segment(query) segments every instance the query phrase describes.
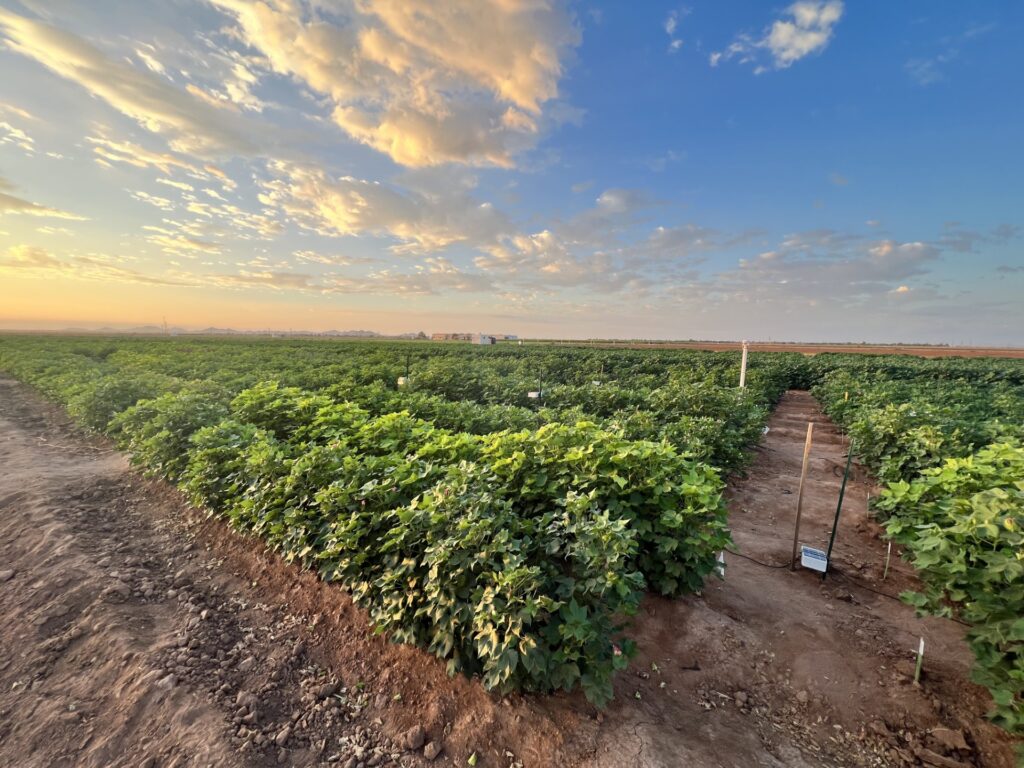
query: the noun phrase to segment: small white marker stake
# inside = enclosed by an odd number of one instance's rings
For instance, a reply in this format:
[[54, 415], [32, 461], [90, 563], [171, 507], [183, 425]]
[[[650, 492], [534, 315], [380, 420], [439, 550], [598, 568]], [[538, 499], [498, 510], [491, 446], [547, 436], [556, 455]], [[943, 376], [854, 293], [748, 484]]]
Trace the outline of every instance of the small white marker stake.
[[726, 566], [725, 559], [725, 551], [723, 550], [718, 553], [717, 560], [716, 570], [719, 576], [724, 579]]
[[887, 574], [889, 569], [892, 547], [892, 542], [890, 541], [887, 548], [887, 553], [884, 568], [882, 579], [883, 581], [887, 578]]
[[924, 649], [924, 640], [921, 636], [917, 654], [917, 658], [914, 677], [914, 684], [918, 686], [922, 669]]
[[741, 367], [739, 385], [740, 388], [745, 388], [745, 382], [747, 365], [748, 351], [748, 343], [744, 340], [742, 343], [742, 350]]

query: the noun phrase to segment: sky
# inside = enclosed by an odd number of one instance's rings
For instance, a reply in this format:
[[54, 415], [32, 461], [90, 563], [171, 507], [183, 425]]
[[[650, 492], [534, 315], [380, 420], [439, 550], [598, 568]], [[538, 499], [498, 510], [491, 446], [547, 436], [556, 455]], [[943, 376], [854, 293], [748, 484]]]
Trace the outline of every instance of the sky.
[[724, 339], [1024, 345], [1024, 3], [861, 0], [599, 3], [520, 0], [0, 0], [0, 328], [52, 328], [167, 324], [185, 328], [499, 332], [535, 337]]

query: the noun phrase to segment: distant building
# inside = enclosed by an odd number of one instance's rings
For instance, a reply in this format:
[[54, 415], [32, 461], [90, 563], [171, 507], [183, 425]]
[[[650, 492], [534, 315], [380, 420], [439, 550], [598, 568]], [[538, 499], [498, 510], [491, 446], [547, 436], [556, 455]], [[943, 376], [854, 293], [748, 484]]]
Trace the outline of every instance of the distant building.
[[433, 333], [430, 338], [434, 341], [471, 341], [474, 334], [464, 333]]
[[517, 340], [517, 336], [510, 334], [460, 333], [432, 333], [430, 337], [432, 341], [461, 341], [488, 345], [493, 344], [498, 341], [506, 341]]

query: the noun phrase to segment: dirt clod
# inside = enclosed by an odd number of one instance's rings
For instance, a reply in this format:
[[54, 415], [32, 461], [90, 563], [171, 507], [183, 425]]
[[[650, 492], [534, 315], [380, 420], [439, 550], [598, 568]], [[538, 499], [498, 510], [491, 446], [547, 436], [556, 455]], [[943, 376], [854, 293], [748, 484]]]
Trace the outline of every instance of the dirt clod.
[[948, 752], [961, 751], [968, 752], [972, 750], [969, 746], [962, 731], [943, 727], [931, 729], [928, 735], [929, 741], [941, 751]]
[[433, 741], [426, 744], [423, 751], [424, 757], [428, 760], [433, 761], [440, 755], [443, 750], [443, 745]]
[[921, 761], [924, 765], [936, 768], [971, 768], [970, 764], [965, 762], [940, 755], [926, 748], [920, 747], [915, 750], [915, 754]]
[[416, 725], [405, 733], [403, 737], [403, 744], [406, 749], [412, 751], [418, 750], [424, 745], [426, 738], [426, 734], [422, 725]]
[[288, 741], [292, 732], [291, 726], [286, 726], [278, 732], [274, 738], [275, 743], [279, 746], [284, 746]]

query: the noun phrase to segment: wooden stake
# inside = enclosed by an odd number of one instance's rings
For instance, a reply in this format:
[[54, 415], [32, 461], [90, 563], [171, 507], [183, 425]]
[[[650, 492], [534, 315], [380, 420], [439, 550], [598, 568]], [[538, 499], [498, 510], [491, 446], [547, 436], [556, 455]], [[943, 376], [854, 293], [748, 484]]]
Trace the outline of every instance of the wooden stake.
[[796, 570], [798, 543], [799, 533], [802, 511], [802, 506], [806, 476], [808, 470], [814, 423], [812, 422], [808, 424], [804, 450], [800, 480], [797, 499], [797, 510], [793, 541], [791, 565], [791, 570]]
[[887, 574], [889, 569], [892, 547], [892, 542], [890, 541], [887, 548], [887, 552], [883, 574], [882, 578], [883, 582], [887, 577]]

